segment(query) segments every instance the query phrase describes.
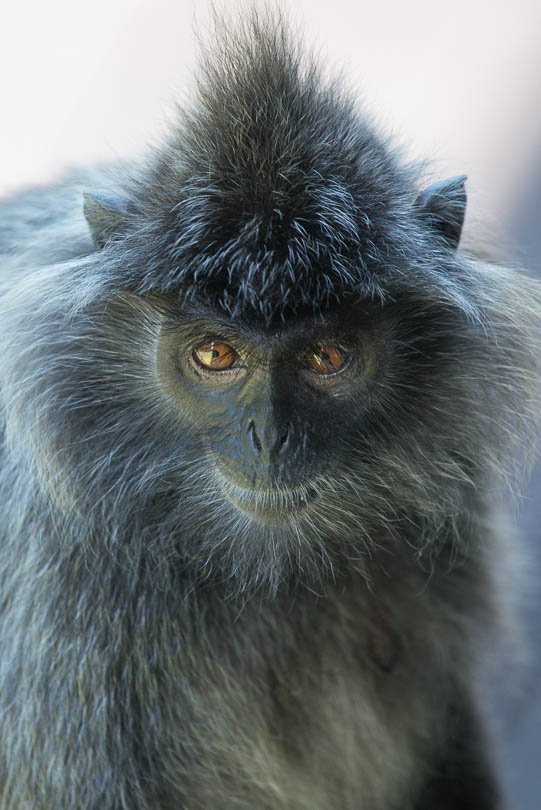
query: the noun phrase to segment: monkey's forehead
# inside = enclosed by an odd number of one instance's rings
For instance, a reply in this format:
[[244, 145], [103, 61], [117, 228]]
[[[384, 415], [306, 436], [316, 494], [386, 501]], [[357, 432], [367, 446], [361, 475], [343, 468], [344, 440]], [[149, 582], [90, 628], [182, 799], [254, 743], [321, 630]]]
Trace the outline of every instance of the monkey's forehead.
[[280, 341], [291, 341], [305, 340], [310, 336], [315, 340], [321, 335], [338, 337], [355, 333], [361, 326], [366, 329], [370, 329], [374, 322], [379, 319], [383, 310], [382, 306], [371, 299], [350, 296], [316, 312], [312, 306], [277, 310], [269, 317], [252, 307], [247, 307], [238, 318], [232, 316], [219, 301], [195, 299], [175, 301], [169, 298], [164, 302], [168, 316], [174, 328], [181, 328], [187, 339], [199, 337], [202, 332], [210, 332], [219, 326], [223, 333], [237, 337], [243, 335], [251, 341], [262, 340], [265, 346], [269, 346], [269, 339]]
[[257, 224], [237, 231], [232, 227], [228, 234], [216, 232], [214, 240], [201, 231], [196, 238], [177, 224], [161, 229], [150, 239], [147, 225], [112, 247], [116, 257], [106, 270], [109, 284], [117, 289], [123, 287], [142, 294], [153, 293], [176, 297], [181, 304], [209, 307], [228, 318], [242, 317], [269, 326], [296, 317], [308, 317], [338, 311], [354, 302], [372, 301], [383, 305], [410, 290], [440, 296], [446, 285], [446, 266], [444, 260], [434, 261], [433, 250], [420, 239], [408, 245], [395, 237], [373, 240], [361, 232], [349, 241], [339, 232], [318, 238], [281, 238], [274, 241], [262, 239]]
[[[165, 212], [156, 210], [146, 214], [139, 228], [135, 227], [127, 242], [130, 267], [123, 263], [122, 272], [129, 275], [138, 289], [144, 292], [155, 291], [178, 295], [181, 299], [210, 302], [232, 316], [253, 313], [266, 320], [280, 319], [289, 313], [300, 311], [315, 313], [328, 311], [347, 298], [386, 300], [392, 285], [390, 281], [407, 275], [413, 265], [419, 266], [431, 253], [410, 211], [397, 210], [397, 202], [373, 210], [361, 201], [345, 203], [344, 198], [317, 208], [299, 198], [287, 208], [257, 211], [231, 196], [219, 195], [213, 200], [199, 188], [197, 195], [184, 188], [179, 201]], [[410, 229], [404, 226], [409, 217]]]
[[231, 316], [254, 316], [267, 323], [278, 322], [299, 311], [314, 314], [328, 311], [350, 298], [387, 302], [401, 288], [442, 290], [448, 283], [448, 266], [452, 256], [414, 208], [415, 192], [409, 183], [392, 187], [388, 176], [375, 178], [332, 180], [305, 172], [287, 194], [273, 196], [270, 181], [266, 196], [245, 195], [247, 180], [239, 175], [218, 179], [180, 173], [173, 184], [170, 165], [162, 165], [136, 189], [123, 233], [111, 245], [102, 271], [111, 288], [128, 288], [134, 292], [174, 295], [185, 301], [208, 303]]
[[217, 257], [215, 262], [206, 261], [203, 274], [200, 270], [200, 256], [192, 265], [184, 266], [177, 279], [180, 299], [186, 300], [193, 299], [206, 302], [232, 316], [241, 315], [269, 322], [286, 318], [291, 314], [311, 316], [335, 310], [352, 298], [380, 298], [384, 295], [381, 286], [367, 270], [359, 257], [353, 268], [353, 262], [347, 264], [330, 250], [326, 256], [321, 249], [317, 258], [305, 256], [296, 261], [293, 257], [280, 258], [270, 251], [264, 253], [227, 258]]

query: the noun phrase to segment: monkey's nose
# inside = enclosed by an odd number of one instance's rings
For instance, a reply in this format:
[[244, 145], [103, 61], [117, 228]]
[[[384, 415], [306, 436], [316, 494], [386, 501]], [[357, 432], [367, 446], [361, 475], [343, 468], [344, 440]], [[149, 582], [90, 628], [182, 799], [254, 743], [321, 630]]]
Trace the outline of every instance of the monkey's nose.
[[249, 442], [254, 453], [263, 461], [272, 461], [281, 455], [285, 454], [290, 445], [292, 431], [290, 425], [280, 427], [272, 425], [265, 425], [262, 430], [257, 428], [255, 420], [251, 419], [249, 423], [247, 430]]
[[263, 447], [260, 439], [257, 432], [254, 420], [251, 420], [248, 425], [248, 435], [252, 448], [257, 455], [261, 454]]
[[276, 441], [274, 446], [275, 454], [278, 455], [285, 453], [288, 449], [290, 445], [291, 434], [292, 432], [290, 426], [286, 426], [277, 437]]

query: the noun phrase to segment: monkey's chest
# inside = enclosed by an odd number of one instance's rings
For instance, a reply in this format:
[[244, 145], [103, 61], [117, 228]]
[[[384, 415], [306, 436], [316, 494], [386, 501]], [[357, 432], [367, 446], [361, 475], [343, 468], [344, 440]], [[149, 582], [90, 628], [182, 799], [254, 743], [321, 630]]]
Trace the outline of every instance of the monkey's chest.
[[192, 723], [184, 742], [189, 752], [188, 766], [182, 765], [182, 782], [188, 785], [186, 808], [212, 807], [217, 809], [254, 808], [261, 810], [383, 810], [396, 806], [409, 810], [404, 797], [414, 794], [419, 777], [418, 757], [421, 740], [430, 736], [436, 699], [406, 655], [390, 665], [385, 639], [379, 638], [376, 660], [359, 656], [359, 645], [351, 644], [340, 651], [332, 644], [318, 654], [296, 659], [295, 664], [254, 679], [224, 668], [214, 674], [211, 684], [193, 694]]

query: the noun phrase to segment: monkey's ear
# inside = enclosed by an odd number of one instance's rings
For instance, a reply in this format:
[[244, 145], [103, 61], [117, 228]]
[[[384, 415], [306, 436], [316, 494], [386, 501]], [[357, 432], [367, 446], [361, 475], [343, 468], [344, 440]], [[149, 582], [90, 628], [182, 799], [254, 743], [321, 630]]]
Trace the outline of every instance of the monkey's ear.
[[466, 175], [460, 175], [431, 185], [419, 194], [415, 202], [415, 207], [430, 224], [436, 230], [442, 235], [452, 249], [457, 249], [459, 242], [464, 221], [467, 199], [465, 188]]
[[105, 192], [83, 192], [83, 211], [88, 224], [95, 247], [101, 249], [114, 234], [121, 231], [125, 225], [132, 207], [130, 202], [126, 197], [113, 195]]

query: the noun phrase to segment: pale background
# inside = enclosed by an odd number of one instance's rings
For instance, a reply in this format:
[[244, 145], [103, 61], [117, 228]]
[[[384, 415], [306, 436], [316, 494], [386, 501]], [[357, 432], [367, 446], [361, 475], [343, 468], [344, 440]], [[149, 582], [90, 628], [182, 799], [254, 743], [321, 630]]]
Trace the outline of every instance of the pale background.
[[[476, 203], [476, 216], [484, 218], [503, 212], [528, 180], [533, 156], [541, 141], [541, 0], [454, 0], [453, 4], [426, 0], [387, 0], [356, 2], [349, 0], [282, 0], [281, 5], [332, 65], [346, 72], [379, 122], [405, 144], [412, 156], [434, 159], [442, 174], [468, 173], [470, 195]], [[196, 32], [204, 36], [208, 27], [209, 3], [202, 0], [18, 0], [0, 0], [0, 192], [52, 177], [63, 167], [104, 158], [136, 154], [145, 143], [156, 141], [170, 115], [174, 99], [185, 98], [196, 57]], [[239, 4], [225, 1], [224, 5], [233, 11]]]
[[[534, 273], [541, 269], [541, 0], [455, 0], [451, 3], [428, 0], [387, 0], [356, 2], [345, 0], [283, 0], [280, 5], [318, 47], [324, 60], [346, 73], [374, 118], [404, 146], [411, 157], [430, 158], [434, 177], [468, 173], [469, 200], [467, 227], [471, 233], [478, 224], [500, 241], [503, 233], [511, 250], [528, 262]], [[166, 0], [0, 0], [0, 195], [30, 184], [46, 182], [71, 166], [135, 155], [149, 143], [157, 143], [172, 115], [174, 101], [186, 99], [196, 59], [196, 42], [208, 29], [210, 3]], [[519, 696], [495, 707], [501, 719], [504, 769], [516, 810], [537, 810], [541, 805], [541, 697], [538, 656], [536, 651]], [[530, 548], [531, 571], [540, 578], [541, 475], [536, 475], [521, 520]], [[525, 605], [534, 652], [541, 647], [541, 609], [531, 594]], [[222, 3], [233, 12], [238, 3]]]

